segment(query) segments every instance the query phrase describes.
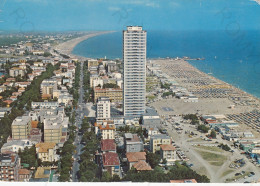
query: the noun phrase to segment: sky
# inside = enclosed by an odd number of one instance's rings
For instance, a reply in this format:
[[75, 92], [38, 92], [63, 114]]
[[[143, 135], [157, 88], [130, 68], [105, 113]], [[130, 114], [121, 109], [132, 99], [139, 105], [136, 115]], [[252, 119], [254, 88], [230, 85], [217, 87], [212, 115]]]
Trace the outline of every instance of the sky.
[[232, 30], [245, 29], [250, 30], [255, 29], [260, 30], [260, 5], [251, 0], [0, 0], [0, 31], [8, 31], [10, 30], [23, 32], [28, 31], [69, 31], [92, 30], [115, 30], [117, 31], [125, 29], [127, 25], [137, 25], [142, 26], [147, 30], [217, 30], [221, 29]]

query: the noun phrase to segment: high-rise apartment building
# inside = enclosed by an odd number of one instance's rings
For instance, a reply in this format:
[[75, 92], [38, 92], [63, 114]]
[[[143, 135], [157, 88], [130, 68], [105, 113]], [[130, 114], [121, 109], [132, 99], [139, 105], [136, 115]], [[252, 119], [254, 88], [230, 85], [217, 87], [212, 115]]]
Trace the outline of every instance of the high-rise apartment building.
[[145, 111], [146, 89], [146, 32], [139, 26], [128, 26], [127, 29], [123, 31], [123, 55], [124, 73], [123, 100], [123, 104], [124, 116], [131, 116], [138, 117], [142, 115]]
[[12, 123], [12, 139], [16, 140], [23, 139], [28, 139], [29, 135], [30, 135], [31, 127], [31, 118], [28, 116], [20, 116], [16, 118], [15, 118]]

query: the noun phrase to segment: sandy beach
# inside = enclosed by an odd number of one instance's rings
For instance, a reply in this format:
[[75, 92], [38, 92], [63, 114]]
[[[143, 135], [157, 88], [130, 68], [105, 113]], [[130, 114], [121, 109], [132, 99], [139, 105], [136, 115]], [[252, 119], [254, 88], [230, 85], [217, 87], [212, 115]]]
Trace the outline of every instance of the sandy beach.
[[103, 34], [105, 34], [113, 32], [114, 31], [101, 31], [99, 32], [94, 32], [88, 33], [85, 35], [84, 36], [73, 39], [70, 40], [63, 43], [61, 43], [53, 48], [54, 49], [58, 51], [63, 54], [67, 55], [73, 58], [79, 58], [86, 59], [86, 57], [78, 56], [71, 53], [76, 45], [77, 45], [81, 42], [90, 38], [93, 37]]
[[[260, 100], [248, 93], [214, 77], [199, 70], [183, 59], [176, 60], [170, 59], [161, 59], [157, 60], [151, 60], [153, 64], [157, 65], [161, 71], [161, 73], [166, 75], [168, 80], [174, 80], [181, 87], [186, 88], [189, 92], [198, 97], [199, 102], [184, 102], [183, 100], [175, 98], [170, 98], [157, 101], [150, 104], [152, 106], [157, 110], [160, 115], [172, 115], [193, 114], [198, 113], [203, 115], [208, 114], [224, 114], [230, 119], [244, 124], [260, 131], [260, 113], [259, 108], [260, 104]], [[230, 108], [232, 104], [234, 108]]]

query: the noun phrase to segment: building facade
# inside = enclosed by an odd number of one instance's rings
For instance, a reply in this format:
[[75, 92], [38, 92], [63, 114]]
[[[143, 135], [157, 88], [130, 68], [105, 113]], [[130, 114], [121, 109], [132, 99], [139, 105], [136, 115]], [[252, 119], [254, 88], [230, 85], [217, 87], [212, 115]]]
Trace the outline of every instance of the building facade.
[[28, 116], [22, 116], [15, 118], [15, 119], [12, 124], [12, 139], [15, 140], [24, 139], [28, 139], [29, 135], [30, 135], [31, 127], [31, 118]]
[[142, 27], [138, 26], [128, 26], [127, 29], [123, 31], [123, 65], [124, 70], [123, 77], [124, 81], [123, 96], [123, 104], [124, 116], [134, 116], [139, 117], [145, 112], [146, 90], [146, 31], [142, 30]]
[[170, 137], [164, 134], [160, 134], [152, 136], [151, 135], [150, 142], [150, 151], [154, 153], [157, 151], [160, 151], [160, 145], [172, 144], [172, 141]]
[[39, 143], [35, 145], [36, 149], [37, 157], [43, 162], [52, 162], [57, 160], [56, 155], [56, 143], [50, 142], [46, 142], [44, 143]]
[[122, 89], [120, 88], [106, 88], [102, 89], [98, 87], [94, 88], [94, 97], [95, 103], [99, 97], [109, 97], [109, 98], [112, 103], [116, 102], [114, 103], [120, 103], [122, 102], [123, 92], [122, 94]]
[[108, 97], [100, 97], [98, 98], [97, 107], [96, 114], [97, 120], [105, 120], [110, 118], [110, 101]]
[[127, 133], [125, 133], [125, 148], [126, 152], [139, 152], [144, 150], [143, 141], [139, 138], [137, 134]]
[[50, 142], [59, 143], [61, 142], [62, 134], [62, 125], [60, 123], [56, 123], [44, 122], [44, 142]]
[[2, 153], [4, 154], [0, 154], [0, 181], [9, 181], [7, 182], [15, 181], [19, 181], [19, 171], [18, 173], [20, 166], [20, 161], [19, 156], [15, 153]]
[[160, 145], [160, 153], [161, 159], [165, 159], [168, 161], [166, 162], [171, 162], [175, 161], [174, 153], [175, 149], [175, 147], [173, 147], [173, 146], [169, 144], [164, 144], [166, 145]]
[[11, 77], [15, 77], [20, 75], [22, 78], [25, 74], [25, 70], [21, 68], [17, 67], [14, 67], [9, 70], [9, 74]]

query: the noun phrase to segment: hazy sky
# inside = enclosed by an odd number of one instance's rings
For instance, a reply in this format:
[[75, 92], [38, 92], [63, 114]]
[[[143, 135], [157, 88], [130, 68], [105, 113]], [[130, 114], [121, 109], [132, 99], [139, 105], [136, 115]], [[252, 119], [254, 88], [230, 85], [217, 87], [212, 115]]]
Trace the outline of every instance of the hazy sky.
[[0, 0], [0, 30], [33, 31], [45, 30], [52, 31], [77, 30], [120, 30], [124, 29], [126, 25], [141, 25], [147, 30], [207, 30], [226, 29], [230, 30], [247, 29], [256, 29], [260, 30], [260, 5], [253, 1], [247, 0]]

